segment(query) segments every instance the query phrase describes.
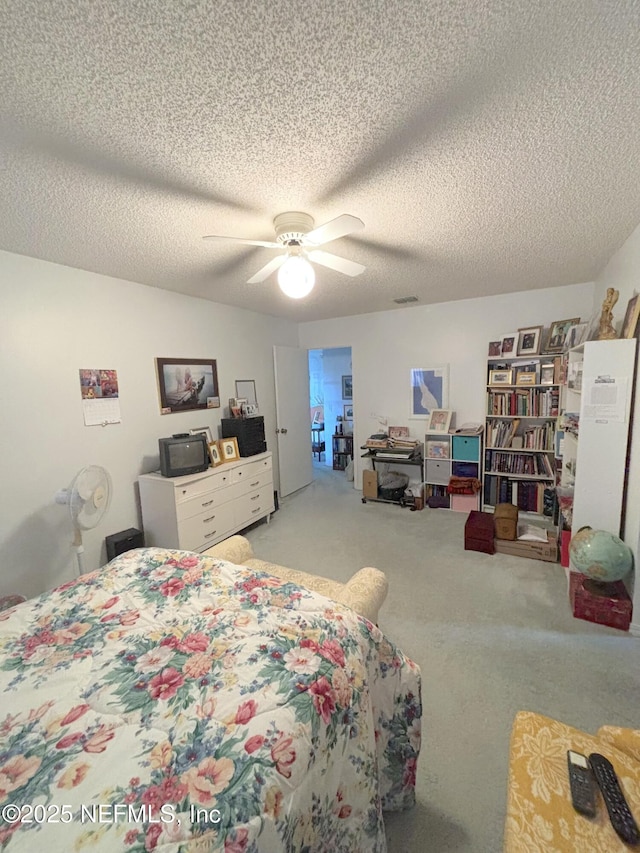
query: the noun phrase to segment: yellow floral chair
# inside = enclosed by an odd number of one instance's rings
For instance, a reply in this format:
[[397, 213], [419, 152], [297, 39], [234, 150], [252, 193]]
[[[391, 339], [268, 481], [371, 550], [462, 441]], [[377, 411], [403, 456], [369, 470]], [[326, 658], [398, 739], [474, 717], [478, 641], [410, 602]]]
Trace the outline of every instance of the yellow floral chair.
[[532, 712], [522, 711], [516, 715], [511, 734], [507, 807], [504, 840], [504, 853], [618, 853], [627, 853], [631, 848], [624, 844], [612, 828], [604, 802], [598, 793], [596, 818], [589, 819], [577, 813], [572, 806], [567, 769], [567, 750], [572, 749], [588, 756], [591, 752], [600, 752], [612, 762], [636, 823], [640, 826], [640, 730], [603, 726], [596, 735], [591, 735], [552, 719]]

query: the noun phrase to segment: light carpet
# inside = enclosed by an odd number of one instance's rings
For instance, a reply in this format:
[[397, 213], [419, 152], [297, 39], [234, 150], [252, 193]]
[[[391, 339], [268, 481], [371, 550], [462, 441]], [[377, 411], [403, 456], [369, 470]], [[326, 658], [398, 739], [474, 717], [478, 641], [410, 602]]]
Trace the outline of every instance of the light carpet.
[[417, 778], [417, 805], [407, 812], [385, 816], [389, 853], [497, 853], [501, 850], [505, 810], [509, 735], [515, 713], [521, 709], [533, 710], [594, 733], [601, 724], [640, 727], [640, 641], [626, 633], [572, 618], [565, 574], [558, 564], [464, 550], [463, 532], [466, 514], [437, 509], [414, 512], [394, 505], [361, 501], [361, 493], [340, 473], [314, 461], [314, 483], [283, 500], [269, 524], [260, 524], [246, 532], [259, 558], [345, 581], [359, 568], [368, 564], [384, 570], [390, 582], [389, 595], [380, 612], [380, 627], [422, 669], [423, 739]]

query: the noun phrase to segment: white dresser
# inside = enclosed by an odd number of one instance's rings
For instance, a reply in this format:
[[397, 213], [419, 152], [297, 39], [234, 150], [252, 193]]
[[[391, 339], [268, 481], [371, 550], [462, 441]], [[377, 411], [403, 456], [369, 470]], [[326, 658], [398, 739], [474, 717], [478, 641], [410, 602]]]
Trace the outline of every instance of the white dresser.
[[154, 473], [142, 475], [139, 480], [143, 525], [146, 545], [195, 551], [201, 551], [265, 517], [269, 518], [274, 509], [272, 458], [270, 451], [222, 465], [194, 475], [170, 478]]

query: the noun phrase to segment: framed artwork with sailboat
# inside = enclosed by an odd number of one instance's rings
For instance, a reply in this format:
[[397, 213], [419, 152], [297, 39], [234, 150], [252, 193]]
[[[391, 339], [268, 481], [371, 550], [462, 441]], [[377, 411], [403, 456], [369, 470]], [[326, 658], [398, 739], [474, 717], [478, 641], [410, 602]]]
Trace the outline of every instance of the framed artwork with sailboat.
[[441, 365], [433, 368], [414, 368], [410, 370], [410, 388], [411, 394], [410, 419], [429, 419], [432, 411], [436, 410], [447, 409], [448, 405], [448, 365]]

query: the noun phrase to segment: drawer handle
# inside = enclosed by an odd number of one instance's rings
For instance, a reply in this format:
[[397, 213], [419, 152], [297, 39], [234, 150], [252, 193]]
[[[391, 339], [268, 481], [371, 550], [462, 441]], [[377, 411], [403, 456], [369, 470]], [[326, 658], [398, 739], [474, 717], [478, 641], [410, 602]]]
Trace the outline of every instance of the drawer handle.
[[252, 487], [259, 485], [260, 481], [259, 480], [252, 483], [249, 485]]
[[214, 499], [212, 499], [208, 501], [201, 504], [203, 508], [211, 505], [214, 503]]
[[215, 519], [216, 515], [214, 515], [204, 519], [203, 518], [203, 523], [207, 523]]
[[216, 535], [217, 531], [217, 530], [212, 531], [212, 532], [205, 534], [205, 538], [211, 538], [211, 537]]
[[257, 496], [255, 496], [251, 497], [252, 502], [253, 501], [261, 498], [260, 497], [258, 494]]
[[254, 514], [261, 511], [261, 507], [258, 507], [253, 510], [252, 509], [252, 514]]

